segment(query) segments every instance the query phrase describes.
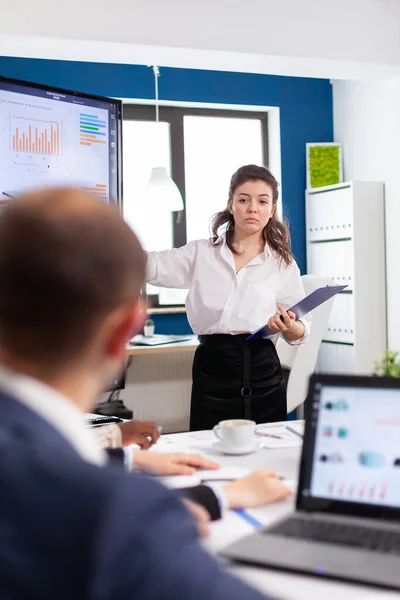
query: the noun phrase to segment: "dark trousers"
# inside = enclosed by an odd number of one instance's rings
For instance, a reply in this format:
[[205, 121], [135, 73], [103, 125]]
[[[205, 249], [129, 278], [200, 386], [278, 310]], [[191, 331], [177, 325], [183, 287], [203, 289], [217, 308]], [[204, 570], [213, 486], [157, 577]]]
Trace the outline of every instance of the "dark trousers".
[[286, 420], [286, 391], [280, 363], [274, 344], [269, 340], [259, 339], [246, 342], [248, 334], [238, 335], [217, 335], [199, 336], [200, 344], [196, 351], [193, 366], [193, 380], [191, 402], [190, 430], [212, 429], [220, 420], [242, 418], [251, 419], [258, 423]]

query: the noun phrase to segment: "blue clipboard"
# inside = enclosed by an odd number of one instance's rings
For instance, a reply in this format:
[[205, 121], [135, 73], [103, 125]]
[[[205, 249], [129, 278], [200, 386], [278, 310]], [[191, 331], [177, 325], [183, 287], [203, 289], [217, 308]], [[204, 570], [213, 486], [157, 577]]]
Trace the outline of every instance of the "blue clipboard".
[[[288, 309], [295, 314], [297, 320], [337, 294], [345, 289], [347, 285], [328, 285], [317, 289], [290, 308]], [[278, 334], [270, 329], [268, 325], [264, 325], [247, 338], [246, 341], [265, 337]]]

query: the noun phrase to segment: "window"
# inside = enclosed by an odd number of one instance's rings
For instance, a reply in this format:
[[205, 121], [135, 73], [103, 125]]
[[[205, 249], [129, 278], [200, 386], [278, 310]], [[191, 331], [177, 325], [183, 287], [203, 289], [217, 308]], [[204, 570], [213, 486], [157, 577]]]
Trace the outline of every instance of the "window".
[[249, 119], [225, 117], [189, 116], [184, 116], [184, 146], [185, 168], [186, 210], [186, 225], [187, 241], [209, 237], [211, 216], [226, 207], [230, 177], [241, 166], [245, 164], [263, 164], [263, 145], [261, 121], [257, 119]]
[[[172, 107], [160, 107], [160, 126], [155, 125], [155, 111], [153, 106], [127, 105], [124, 109], [123, 142], [124, 152], [124, 217], [138, 235], [146, 250], [159, 250], [182, 246], [192, 240], [209, 237], [211, 217], [226, 206], [230, 177], [237, 168], [244, 164], [265, 164], [267, 160], [267, 113]], [[165, 166], [182, 193], [185, 207], [183, 212], [155, 216], [150, 214], [144, 199], [144, 192], [152, 166]], [[152, 302], [154, 306], [176, 305], [183, 304], [187, 292], [179, 290], [163, 290], [150, 287], [148, 293], [152, 295]]]
[[134, 230], [146, 250], [161, 250], [173, 247], [172, 223], [170, 212], [161, 219], [154, 219], [154, 215], [150, 214], [145, 199], [145, 190], [156, 159], [157, 166], [165, 166], [169, 174], [171, 174], [170, 127], [168, 123], [159, 123], [142, 121], [124, 120], [123, 125], [123, 170], [124, 200], [123, 207], [124, 217], [127, 222]]

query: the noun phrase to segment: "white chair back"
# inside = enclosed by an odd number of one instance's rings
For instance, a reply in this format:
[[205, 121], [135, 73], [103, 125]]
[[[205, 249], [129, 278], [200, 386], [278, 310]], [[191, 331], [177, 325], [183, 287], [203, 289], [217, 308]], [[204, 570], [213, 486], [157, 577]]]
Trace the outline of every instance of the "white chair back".
[[[277, 345], [277, 350], [282, 366], [290, 368], [290, 372], [287, 387], [287, 412], [290, 412], [299, 406], [305, 401], [308, 390], [309, 378], [315, 369], [320, 345], [327, 328], [329, 318], [331, 311], [334, 298], [330, 299], [312, 311], [312, 321], [310, 335], [306, 343], [295, 346], [288, 345], [281, 337]], [[305, 275], [301, 276], [306, 296], [316, 289], [323, 286], [332, 284], [331, 278], [312, 275]]]

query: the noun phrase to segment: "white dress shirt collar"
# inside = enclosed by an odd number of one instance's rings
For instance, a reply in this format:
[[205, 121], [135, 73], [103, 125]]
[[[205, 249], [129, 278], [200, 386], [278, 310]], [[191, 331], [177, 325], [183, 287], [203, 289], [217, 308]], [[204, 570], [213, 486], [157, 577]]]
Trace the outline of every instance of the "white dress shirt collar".
[[[234, 261], [234, 257], [232, 252], [229, 248], [227, 244], [226, 237], [226, 231], [218, 236], [217, 242], [220, 246], [221, 255], [226, 262], [236, 271], [236, 266]], [[263, 261], [267, 261], [270, 255], [272, 257], [272, 252], [267, 242], [265, 244], [264, 251], [257, 256], [253, 259], [245, 266], [247, 267], [262, 263]]]
[[84, 460], [99, 465], [104, 465], [107, 461], [106, 455], [90, 428], [86, 426], [84, 414], [68, 398], [49, 386], [33, 378], [0, 366], [0, 389], [14, 398], [29, 408], [59, 432]]

